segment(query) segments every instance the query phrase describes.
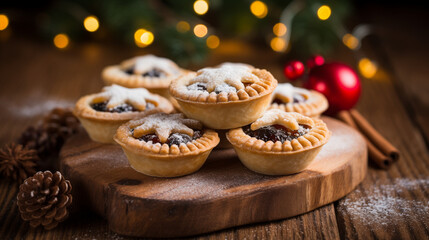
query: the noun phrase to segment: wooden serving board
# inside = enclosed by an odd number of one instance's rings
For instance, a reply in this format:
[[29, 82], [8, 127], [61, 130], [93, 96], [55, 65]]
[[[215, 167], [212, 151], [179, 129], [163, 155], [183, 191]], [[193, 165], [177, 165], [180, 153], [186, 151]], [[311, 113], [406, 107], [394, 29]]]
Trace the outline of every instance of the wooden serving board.
[[367, 152], [364, 140], [355, 130], [332, 118], [322, 117], [333, 134], [330, 140], [323, 148], [312, 164], [303, 172], [287, 176], [266, 176], [255, 173], [244, 167], [236, 156], [234, 150], [214, 150], [205, 164], [197, 173], [177, 178], [158, 178], [146, 176], [137, 172], [130, 167], [124, 154], [119, 146], [102, 144], [91, 141], [85, 133], [78, 134], [68, 141], [61, 151], [61, 170], [72, 183], [75, 202], [86, 203], [94, 210], [108, 220], [110, 229], [119, 234], [144, 237], [177, 237], [194, 235], [246, 224], [273, 220], [296, 216], [337, 200], [349, 193], [363, 180], [367, 170]]

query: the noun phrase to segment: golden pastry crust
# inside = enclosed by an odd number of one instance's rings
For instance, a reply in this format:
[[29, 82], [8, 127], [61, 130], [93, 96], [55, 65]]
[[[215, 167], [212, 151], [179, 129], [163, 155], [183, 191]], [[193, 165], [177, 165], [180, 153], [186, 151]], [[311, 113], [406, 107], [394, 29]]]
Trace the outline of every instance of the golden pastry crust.
[[[138, 88], [143, 87], [162, 95], [164, 97], [167, 92], [161, 89], [167, 89], [172, 80], [176, 78], [181, 75], [186, 74], [189, 70], [182, 69], [173, 62], [169, 60], [164, 58], [160, 58], [150, 55], [146, 55], [141, 57], [136, 57], [123, 61], [120, 65], [106, 66], [102, 72], [102, 78], [107, 85], [113, 84], [117, 84], [125, 87], [132, 88]], [[170, 68], [172, 71], [162, 71], [165, 76], [161, 77], [152, 77], [146, 76], [146, 77], [139, 73], [133, 74], [129, 74], [124, 71], [134, 66], [138, 60], [138, 59], [144, 57], [149, 57], [153, 59], [160, 59], [164, 61], [162, 65], [165, 68]], [[154, 67], [157, 68], [155, 63]]]
[[126, 87], [131, 88], [138, 88], [142, 87], [146, 88], [150, 90], [155, 89], [168, 89], [169, 84], [178, 76], [185, 74], [189, 72], [188, 70], [180, 69], [180, 73], [177, 75], [171, 75], [163, 78], [145, 77], [141, 75], [130, 75], [123, 71], [119, 64], [113, 66], [109, 66], [105, 68], [102, 72], [102, 78], [107, 85], [116, 84]]
[[[248, 135], [240, 128], [230, 130], [226, 135], [228, 140], [233, 146], [241, 162], [248, 168], [259, 173], [269, 175], [286, 175], [296, 173], [305, 169], [314, 159], [320, 151], [322, 146], [327, 143], [331, 134], [326, 125], [321, 119], [313, 119], [313, 125], [308, 133], [290, 141], [278, 141], [274, 142], [270, 141], [264, 141]], [[299, 114], [297, 113], [285, 113], [288, 114]]]
[[[271, 95], [277, 85], [277, 81], [267, 70], [254, 69], [239, 67], [251, 78], [237, 83], [237, 81], [233, 83], [238, 91], [232, 91], [228, 92], [222, 91], [218, 93], [214, 91], [210, 93], [207, 91], [197, 91], [195, 90], [190, 93], [186, 90], [188, 85], [192, 83], [193, 79], [198, 75], [195, 73], [190, 73], [173, 81], [170, 87], [170, 93], [177, 101], [180, 106], [181, 111], [189, 117], [199, 120], [205, 125], [213, 129], [229, 129], [244, 126], [254, 121], [263, 114], [263, 113], [269, 106], [271, 99]], [[244, 85], [240, 90], [240, 84]], [[206, 82], [210, 82], [209, 78]]]
[[[329, 105], [327, 100], [325, 96], [317, 91], [311, 90], [306, 90], [306, 94], [301, 94], [305, 99], [305, 101], [296, 103], [291, 102], [285, 103], [272, 103], [268, 109], [279, 109], [288, 112], [297, 112], [303, 115], [311, 117], [318, 117], [325, 111], [326, 111]], [[277, 99], [276, 94], [273, 94], [273, 101], [276, 97]], [[278, 86], [283, 85], [282, 83]], [[297, 89], [301, 89], [296, 87], [295, 87]]]
[[271, 94], [277, 85], [277, 82], [271, 74], [265, 70], [248, 68], [250, 73], [256, 76], [257, 79], [253, 79], [246, 83], [244, 81], [244, 88], [229, 92], [222, 92], [218, 93], [214, 92], [196, 91], [187, 91], [187, 86], [189, 86], [194, 78], [198, 76], [198, 73], [190, 72], [173, 81], [170, 86], [170, 94], [175, 98], [182, 101], [186, 101], [202, 103], [223, 103], [232, 102], [247, 101], [270, 94]]
[[269, 154], [285, 154], [283, 153], [291, 154], [324, 145], [328, 140], [330, 136], [330, 133], [326, 125], [322, 120], [318, 119], [313, 119], [315, 123], [314, 127], [306, 134], [298, 138], [291, 141], [286, 141], [282, 143], [278, 141], [274, 143], [270, 141], [265, 142], [249, 135], [245, 134], [242, 128], [233, 129], [228, 132], [227, 135], [228, 140], [235, 146], [251, 151], [262, 152]]
[[80, 121], [90, 137], [94, 141], [104, 143], [114, 143], [113, 137], [118, 127], [124, 123], [130, 120], [144, 117], [148, 115], [160, 112], [171, 113], [174, 109], [172, 105], [166, 98], [150, 93], [146, 93], [150, 98], [145, 100], [155, 105], [155, 108], [150, 109], [146, 109], [143, 111], [136, 111], [116, 113], [97, 111], [91, 107], [91, 104], [106, 100], [102, 93], [93, 94], [85, 96], [79, 99], [75, 106], [73, 113]]
[[212, 130], [206, 129], [201, 137], [189, 142], [180, 144], [180, 146], [174, 144], [171, 146], [165, 143], [162, 144], [158, 143], [154, 144], [151, 142], [146, 142], [142, 140], [137, 139], [133, 136], [132, 129], [136, 128], [144, 122], [144, 119], [137, 120], [131, 121], [119, 127], [116, 134], [114, 138], [117, 143], [118, 143], [123, 147], [128, 149], [137, 151], [142, 154], [146, 155], [157, 156], [166, 156], [164, 157], [173, 156], [197, 155], [203, 152], [210, 150], [216, 146], [219, 142], [219, 138], [217, 133]]
[[129, 120], [143, 117], [153, 113], [162, 112], [169, 113], [173, 111], [173, 107], [171, 103], [166, 99], [158, 95], [152, 94], [156, 101], [149, 101], [154, 104], [155, 108], [142, 111], [134, 111], [130, 112], [116, 113], [97, 111], [92, 108], [91, 104], [95, 103], [93, 100], [97, 98], [97, 94], [93, 94], [82, 97], [78, 100], [73, 111], [74, 115], [80, 118], [90, 119], [96, 121], [110, 122], [119, 121], [127, 121]]
[[[212, 150], [219, 142], [218, 134], [214, 130], [205, 129], [202, 136], [189, 142], [178, 145], [173, 143], [170, 147], [167, 143], [157, 143], [153, 144], [151, 140], [147, 142], [136, 138], [133, 135], [134, 130], [145, 123], [148, 119], [141, 119], [131, 121], [119, 127], [114, 138], [116, 142], [120, 145], [124, 151], [131, 166], [137, 171], [150, 176], [163, 177], [174, 177], [186, 175], [194, 172], [201, 168]], [[184, 115], [180, 114], [170, 114], [173, 115]]]

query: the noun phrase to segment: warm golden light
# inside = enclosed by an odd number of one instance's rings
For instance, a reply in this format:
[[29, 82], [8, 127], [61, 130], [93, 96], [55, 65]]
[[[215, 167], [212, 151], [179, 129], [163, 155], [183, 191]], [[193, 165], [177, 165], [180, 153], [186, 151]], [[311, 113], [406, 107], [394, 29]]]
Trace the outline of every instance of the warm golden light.
[[9, 23], [9, 20], [7, 16], [3, 14], [0, 14], [0, 31], [4, 30], [8, 27]]
[[207, 38], [206, 43], [209, 48], [214, 49], [218, 47], [220, 43], [220, 39], [215, 35], [212, 35]]
[[286, 46], [286, 42], [283, 38], [275, 37], [271, 40], [270, 44], [271, 48], [275, 51], [277, 52], [281, 52], [285, 50]]
[[178, 32], [182, 32], [182, 33], [186, 32], [190, 30], [190, 24], [188, 22], [184, 21], [179, 21], [176, 26], [176, 28]]
[[99, 23], [98, 19], [94, 16], [89, 16], [85, 18], [83, 23], [86, 30], [90, 32], [94, 32], [97, 31], [99, 27]]
[[203, 37], [207, 35], [208, 31], [207, 27], [205, 25], [201, 24], [197, 24], [194, 28], [193, 30], [195, 35], [198, 37], [202, 38]]
[[359, 40], [354, 36], [351, 34], [345, 34], [343, 37], [342, 42], [343, 40], [344, 45], [345, 45], [349, 48], [353, 50], [357, 48], [359, 44]]
[[140, 42], [141, 40], [141, 38], [142, 34], [146, 32], [146, 30], [144, 29], [138, 29], [134, 34], [134, 38], [135, 42]]
[[287, 26], [286, 28], [285, 24], [281, 23], [276, 23], [278, 24], [275, 24], [273, 28], [273, 32], [275, 35], [280, 37], [281, 36], [285, 35], [287, 31]]
[[139, 47], [144, 48], [142, 47], [146, 47], [149, 45], [154, 41], [154, 37], [153, 33], [145, 29], [141, 28], [136, 31], [134, 35], [135, 44]]
[[69, 43], [69, 37], [65, 34], [61, 33], [56, 35], [53, 40], [55, 46], [60, 49], [63, 49], [67, 47]]
[[358, 66], [359, 70], [363, 77], [368, 78], [368, 79], [374, 77], [378, 69], [377, 65], [373, 62], [367, 58], [363, 58], [359, 61]]
[[150, 32], [147, 32], [143, 33], [140, 39], [142, 43], [146, 45], [150, 45], [153, 41], [154, 39], [154, 35]]
[[261, 1], [255, 1], [250, 4], [250, 9], [252, 13], [252, 14], [259, 18], [263, 18], [267, 15], [268, 11], [268, 9], [265, 3]]
[[322, 5], [317, 11], [317, 15], [320, 20], [325, 20], [329, 19], [329, 18], [331, 15], [331, 9], [330, 7], [326, 5]]
[[195, 12], [199, 15], [203, 15], [208, 11], [209, 7], [208, 3], [204, 0], [197, 0], [196, 2], [195, 0], [193, 7]]

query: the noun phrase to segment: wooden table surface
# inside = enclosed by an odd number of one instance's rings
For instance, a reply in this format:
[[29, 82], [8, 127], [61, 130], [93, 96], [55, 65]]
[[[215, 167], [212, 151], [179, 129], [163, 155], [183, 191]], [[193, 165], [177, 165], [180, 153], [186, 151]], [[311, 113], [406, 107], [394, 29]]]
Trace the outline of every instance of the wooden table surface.
[[[429, 239], [429, 124], [429, 69], [428, 65], [429, 41], [428, 24], [420, 17], [425, 13], [415, 9], [410, 15], [394, 9], [384, 13], [383, 18], [378, 17], [379, 9], [368, 10], [365, 18], [374, 25], [374, 36], [364, 41], [362, 52], [378, 63], [381, 69], [373, 80], [362, 78], [363, 89], [361, 99], [357, 108], [375, 127], [401, 151], [401, 159], [387, 171], [370, 166], [365, 180], [350, 194], [338, 201], [297, 217], [278, 221], [243, 226], [196, 237], [202, 239], [278, 239], [282, 238], [339, 239]], [[75, 44], [65, 51], [61, 51], [48, 44], [17, 36], [12, 33], [8, 36], [0, 36], [0, 104], [2, 111], [0, 115], [0, 145], [15, 140], [27, 126], [34, 124], [46, 113], [55, 106], [71, 106], [80, 96], [99, 91], [102, 86], [100, 72], [104, 66], [116, 63], [131, 56], [147, 53], [146, 49], [141, 50], [109, 44], [97, 43]], [[79, 210], [54, 230], [32, 229], [20, 219], [16, 203], [18, 185], [5, 179], [0, 179], [0, 239], [128, 239], [109, 231], [105, 220], [88, 210]], [[280, 81], [284, 80], [279, 54], [228, 41], [223, 42], [204, 65], [212, 65], [225, 61], [243, 61], [271, 71]], [[355, 54], [341, 46], [331, 60], [342, 61], [354, 66], [358, 62]], [[192, 66], [196, 69], [202, 66]]]

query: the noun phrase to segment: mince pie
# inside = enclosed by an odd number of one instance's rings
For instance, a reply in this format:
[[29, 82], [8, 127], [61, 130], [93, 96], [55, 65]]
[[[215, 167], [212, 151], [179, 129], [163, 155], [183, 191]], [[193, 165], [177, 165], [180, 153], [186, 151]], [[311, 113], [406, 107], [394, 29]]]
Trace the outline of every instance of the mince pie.
[[301, 88], [295, 87], [288, 83], [282, 83], [277, 86], [274, 92], [273, 96], [273, 100], [271, 105], [269, 109], [279, 109], [288, 112], [297, 112], [310, 117], [319, 117], [328, 107], [328, 101], [324, 95], [316, 91], [312, 90], [308, 90]]
[[269, 175], [284, 175], [296, 173], [302, 171], [309, 165], [319, 152], [321, 148], [328, 140], [331, 134], [326, 125], [321, 119], [313, 119], [294, 112], [286, 112], [276, 109], [266, 111], [263, 116], [251, 124], [243, 127], [230, 130], [227, 134], [228, 139], [234, 147], [237, 154], [242, 163], [248, 168], [256, 172]]
[[205, 68], [200, 70], [196, 73], [188, 73], [172, 81], [170, 88], [170, 93], [177, 101], [181, 107], [181, 111], [191, 118], [199, 120], [205, 125], [214, 129], [229, 129], [243, 126], [249, 124], [262, 115], [265, 110], [269, 107], [272, 93], [277, 85], [277, 81], [268, 71], [244, 66], [234, 66], [228, 65], [214, 68]]
[[171, 81], [187, 71], [179, 67], [172, 61], [168, 59], [154, 56], [155, 55], [144, 55], [123, 61], [120, 65], [109, 66], [104, 69], [102, 73], [102, 78], [108, 85], [115, 84], [130, 88], [138, 88], [143, 87], [154, 93], [159, 94], [169, 99], [168, 88]]
[[131, 121], [119, 127], [114, 139], [123, 149], [131, 166], [137, 171], [150, 176], [165, 177], [173, 177], [186, 175], [197, 171], [204, 163], [212, 150], [219, 142], [219, 138], [216, 132], [208, 129], [204, 129], [202, 124], [198, 121], [193, 119], [186, 119], [182, 113], [173, 114], [157, 113], [141, 119]]
[[143, 117], [147, 115], [159, 112], [164, 112], [169, 113], [173, 111], [173, 106], [168, 100], [143, 88], [128, 89], [117, 85], [104, 87], [102, 92], [85, 96], [79, 99], [74, 109], [74, 114], [78, 117], [80, 121], [92, 140], [103, 143], [114, 143], [113, 137], [118, 127], [124, 123], [130, 120]]

